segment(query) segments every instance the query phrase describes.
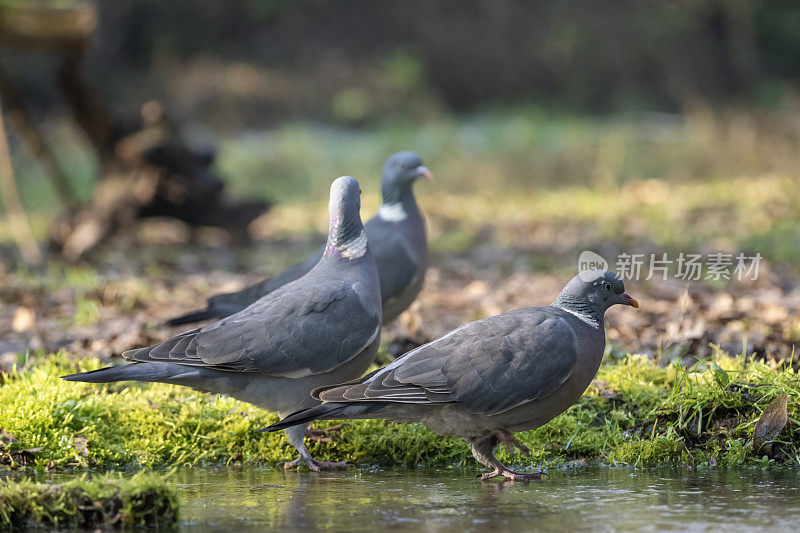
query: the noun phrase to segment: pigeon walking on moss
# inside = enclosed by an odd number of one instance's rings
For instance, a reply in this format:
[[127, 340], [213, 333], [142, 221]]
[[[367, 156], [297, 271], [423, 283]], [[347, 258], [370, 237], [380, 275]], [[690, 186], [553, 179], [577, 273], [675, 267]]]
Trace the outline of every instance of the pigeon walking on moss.
[[[428, 261], [428, 248], [424, 219], [414, 197], [412, 185], [418, 178], [432, 179], [432, 174], [416, 153], [403, 151], [394, 154], [386, 161], [382, 173], [382, 189], [383, 203], [377, 214], [365, 223], [365, 229], [378, 270], [380, 280], [384, 324], [392, 321], [413, 303], [423, 284]], [[167, 321], [169, 325], [178, 325], [213, 318], [222, 318], [239, 311], [259, 298], [304, 275], [319, 261], [325, 248], [321, 248], [303, 262], [290, 266], [274, 277], [247, 287], [237, 292], [215, 295], [208, 299], [206, 309], [184, 315]]]
[[302, 410], [267, 428], [273, 431], [314, 420], [380, 418], [403, 422], [422, 422], [439, 434], [464, 438], [470, 442], [474, 458], [493, 470], [482, 475], [482, 480], [502, 475], [515, 481], [537, 478], [542, 474], [515, 472], [495, 458], [494, 450], [499, 441], [529, 451], [514, 438], [513, 433], [542, 426], [576, 402], [590, 383], [599, 368], [605, 348], [604, 313], [611, 305], [620, 304], [638, 307], [638, 302], [626, 293], [622, 281], [610, 271], [591, 271], [581, 273], [570, 281], [551, 305], [521, 308], [464, 325], [429, 343], [416, 348], [392, 363], [360, 379], [340, 385], [324, 386], [312, 392], [314, 397], [326, 401], [321, 405]]
[[[309, 393], [314, 388], [355, 378], [363, 374], [375, 358], [380, 339], [381, 303], [377, 271], [360, 218], [360, 192], [358, 182], [350, 177], [340, 177], [332, 183], [330, 201], [330, 226], [326, 248], [320, 260], [306, 275], [268, 294], [243, 310], [213, 324], [184, 333], [156, 345], [128, 351], [122, 355], [134, 363], [65, 376], [65, 380], [98, 383], [132, 380], [169, 383], [188, 386], [208, 393], [222, 393], [283, 415], [319, 404]], [[299, 458], [285, 465], [289, 467], [304, 459], [313, 470], [341, 466], [345, 463], [325, 463], [314, 460], [303, 443], [304, 428], [297, 426], [285, 429], [288, 440], [299, 451]]]

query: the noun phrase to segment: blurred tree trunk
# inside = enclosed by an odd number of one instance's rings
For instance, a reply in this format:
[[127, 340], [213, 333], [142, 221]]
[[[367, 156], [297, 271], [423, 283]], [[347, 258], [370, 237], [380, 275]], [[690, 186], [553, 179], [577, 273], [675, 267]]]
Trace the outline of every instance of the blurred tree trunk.
[[756, 86], [761, 76], [758, 48], [750, 14], [751, 4], [741, 0], [713, 0], [707, 4], [703, 3], [697, 5], [704, 11], [705, 24], [709, 34], [715, 42], [725, 85], [721, 92], [738, 93], [750, 91]]
[[29, 264], [37, 264], [41, 262], [42, 256], [36, 241], [31, 230], [27, 216], [20, 200], [16, 185], [4, 123], [2, 110], [0, 106], [0, 191], [10, 228], [20, 250], [23, 260]]
[[99, 245], [119, 229], [132, 226], [140, 217], [165, 216], [179, 219], [192, 226], [216, 226], [226, 229], [236, 240], [247, 240], [247, 224], [269, 208], [263, 201], [228, 203], [223, 196], [224, 182], [211, 170], [214, 154], [189, 147], [157, 102], [148, 102], [142, 108], [141, 116], [132, 121], [122, 120], [108, 110], [84, 76], [82, 67], [85, 48], [96, 26], [97, 16], [94, 3], [79, 3], [70, 8], [52, 8], [34, 4], [0, 8], [0, 39], [9, 46], [44, 50], [63, 57], [57, 76], [57, 85], [77, 123], [86, 134], [100, 163], [100, 176], [88, 205], [76, 208], [76, 196], [27, 110], [25, 103], [10, 81], [0, 71], [0, 93], [15, 109], [15, 115], [19, 117], [19, 130], [32, 150], [44, 160], [54, 184], [63, 200], [71, 209], [52, 226], [53, 242], [66, 258], [75, 259]]
[[4, 72], [0, 68], [0, 98], [8, 110], [8, 120], [10, 127], [18, 133], [32, 155], [45, 165], [45, 174], [51, 181], [61, 200], [67, 207], [72, 209], [77, 208], [79, 204], [78, 195], [71, 185], [68, 178], [59, 165], [55, 156], [32, 118], [29, 110], [22, 97], [17, 91]]

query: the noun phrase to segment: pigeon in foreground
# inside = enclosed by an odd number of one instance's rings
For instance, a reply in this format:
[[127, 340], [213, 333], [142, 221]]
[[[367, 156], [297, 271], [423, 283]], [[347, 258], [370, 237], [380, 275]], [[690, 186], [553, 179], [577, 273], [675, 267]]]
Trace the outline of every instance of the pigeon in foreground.
[[[210, 393], [222, 393], [285, 416], [295, 410], [320, 404], [310, 394], [311, 389], [360, 377], [373, 361], [380, 341], [381, 303], [377, 271], [359, 215], [360, 206], [359, 185], [355, 179], [345, 176], [334, 181], [331, 187], [330, 208], [330, 226], [326, 248], [321, 259], [306, 275], [270, 293], [240, 312], [205, 327], [186, 332], [154, 346], [127, 351], [122, 356], [135, 363], [64, 376], [65, 380], [100, 383], [130, 380], [171, 383]], [[342, 467], [345, 463], [325, 463], [314, 460], [303, 443], [304, 428], [295, 426], [286, 429], [287, 438], [300, 454], [299, 458], [286, 464], [287, 469], [304, 459], [312, 470], [328, 467]]]
[[615, 303], [639, 307], [638, 302], [626, 293], [622, 281], [611, 271], [584, 271], [571, 280], [552, 304], [538, 307], [526, 307], [466, 324], [431, 342], [414, 349], [387, 366], [349, 383], [321, 387], [311, 393], [326, 403], [302, 410], [265, 429], [273, 431], [318, 419], [345, 419], [384, 418], [401, 422], [421, 422], [442, 435], [462, 437], [471, 443], [474, 457], [493, 471], [482, 475], [482, 479], [504, 476], [512, 480], [523, 480], [541, 477], [541, 473], [513, 472], [495, 457], [494, 449], [499, 442], [518, 447], [524, 454], [530, 451], [514, 438], [513, 433], [542, 426], [579, 400], [598, 370], [605, 349], [604, 312]]
[[[413, 183], [420, 177], [431, 179], [432, 174], [416, 153], [403, 151], [393, 154], [385, 163], [382, 173], [382, 189], [383, 203], [377, 214], [365, 223], [365, 229], [378, 270], [380, 280], [384, 323], [394, 320], [413, 302], [422, 287], [428, 262], [428, 249], [424, 219], [417, 205], [412, 188]], [[206, 309], [171, 319], [166, 324], [179, 325], [214, 318], [223, 318], [241, 310], [263, 296], [304, 275], [319, 261], [325, 248], [321, 248], [303, 262], [290, 266], [274, 277], [247, 287], [237, 292], [215, 295], [208, 299]]]

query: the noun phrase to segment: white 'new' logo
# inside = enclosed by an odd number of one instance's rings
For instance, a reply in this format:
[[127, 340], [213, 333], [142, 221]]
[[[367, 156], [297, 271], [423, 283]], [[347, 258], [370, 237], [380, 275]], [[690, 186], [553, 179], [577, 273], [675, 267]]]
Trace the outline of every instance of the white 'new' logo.
[[587, 250], [582, 252], [579, 257], [578, 263], [579, 277], [585, 282], [590, 282], [595, 280], [599, 274], [597, 271], [603, 271], [608, 270], [608, 263], [602, 256], [592, 251]]

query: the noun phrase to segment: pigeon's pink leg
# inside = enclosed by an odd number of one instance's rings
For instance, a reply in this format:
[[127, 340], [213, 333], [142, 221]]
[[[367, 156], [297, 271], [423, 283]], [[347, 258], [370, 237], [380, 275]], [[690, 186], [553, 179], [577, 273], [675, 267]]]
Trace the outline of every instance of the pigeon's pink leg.
[[346, 468], [347, 462], [328, 462], [318, 461], [311, 456], [303, 441], [304, 427], [297, 425], [285, 429], [284, 431], [289, 441], [298, 451], [299, 457], [292, 461], [284, 463], [284, 468], [289, 469], [295, 467], [302, 461], [306, 462], [310, 469], [314, 471], [319, 471], [323, 469]]
[[500, 442], [501, 442], [506, 446], [506, 450], [511, 454], [512, 448], [510, 447], [517, 447], [523, 455], [528, 456], [530, 455], [530, 450], [526, 446], [522, 444], [508, 431], [503, 429], [494, 430], [494, 434]]
[[[503, 476], [513, 481], [529, 481], [535, 479], [541, 479], [542, 473], [538, 472], [533, 473], [517, 472], [509, 469], [498, 460], [494, 454], [494, 449], [498, 442], [498, 437], [494, 432], [490, 434], [470, 439], [473, 455], [480, 463], [493, 469], [493, 471], [479, 476], [482, 480], [488, 480], [499, 476]], [[511, 438], [518, 445], [523, 446], [509, 433], [504, 431], [505, 435]]]
[[350, 424], [341, 424], [321, 429], [313, 429], [313, 422], [304, 429], [304, 435], [309, 438], [316, 441], [321, 442], [331, 442], [334, 440], [330, 437], [324, 435], [328, 432], [333, 432], [342, 430], [342, 428]]
[[347, 464], [346, 462], [330, 462], [318, 461], [310, 457], [299, 457], [294, 460], [284, 463], [284, 469], [291, 469], [298, 465], [301, 461], [305, 461], [311, 470], [317, 472], [324, 469], [335, 469], [346, 468]]

